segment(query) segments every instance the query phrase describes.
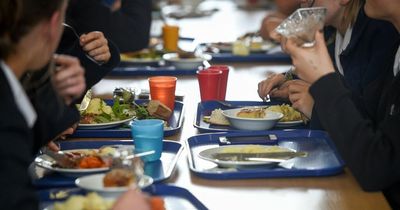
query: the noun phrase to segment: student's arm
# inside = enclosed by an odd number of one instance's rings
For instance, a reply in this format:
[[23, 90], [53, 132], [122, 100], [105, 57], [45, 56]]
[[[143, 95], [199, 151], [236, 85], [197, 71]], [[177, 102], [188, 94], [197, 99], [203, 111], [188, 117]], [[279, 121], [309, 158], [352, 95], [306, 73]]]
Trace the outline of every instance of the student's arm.
[[148, 46], [151, 22], [151, 1], [147, 0], [122, 0], [121, 9], [114, 12], [108, 7], [97, 0], [71, 0], [68, 7], [67, 16], [67, 22], [76, 28], [79, 33], [84, 33], [92, 31], [102, 31], [108, 39], [113, 41], [117, 45], [121, 52], [138, 51]]
[[[370, 120], [364, 118], [354, 104], [352, 100], [350, 91], [345, 88], [339, 77], [335, 72], [322, 77], [311, 86], [310, 91], [315, 101], [315, 108], [323, 126], [329, 133], [346, 163], [364, 190], [382, 190], [399, 181], [400, 173], [400, 140], [400, 114], [387, 117], [375, 127]], [[399, 85], [395, 91], [400, 90]], [[379, 114], [384, 115], [384, 113]]]

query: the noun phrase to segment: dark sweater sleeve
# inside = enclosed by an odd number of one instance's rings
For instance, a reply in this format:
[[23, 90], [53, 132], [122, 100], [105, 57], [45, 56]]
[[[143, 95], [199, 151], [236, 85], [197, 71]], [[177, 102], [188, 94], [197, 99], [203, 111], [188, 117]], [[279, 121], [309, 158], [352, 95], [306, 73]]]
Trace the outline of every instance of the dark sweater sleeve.
[[84, 33], [92, 31], [101, 31], [111, 40], [117, 45], [121, 52], [138, 51], [148, 46], [150, 34], [151, 18], [151, 0], [122, 0], [121, 10], [113, 12], [106, 5], [102, 4], [100, 0], [71, 0], [67, 12], [67, 22], [69, 22], [77, 29], [79, 33]]
[[369, 119], [362, 117], [351, 98], [351, 92], [345, 88], [337, 73], [332, 73], [321, 78], [310, 87], [310, 92], [314, 99], [316, 106], [316, 110], [323, 126], [329, 133], [346, 163], [364, 190], [381, 190], [389, 187], [399, 181], [400, 173], [400, 143], [399, 139], [400, 135], [400, 115], [386, 117], [376, 128]]
[[14, 97], [9, 86], [7, 85], [7, 81], [0, 68], [0, 94], [2, 97], [2, 103], [0, 103], [0, 110], [2, 110], [2, 116], [0, 119], [0, 139], [2, 142], [0, 145], [0, 200], [0, 205], [2, 210], [7, 210], [24, 209], [29, 210], [38, 209], [38, 199], [32, 185], [28, 172], [28, 168], [33, 156], [32, 147], [34, 143], [33, 133], [28, 127], [26, 122], [14, 101]]
[[32, 210], [39, 208], [38, 199], [32, 186], [28, 172], [29, 161], [31, 160], [30, 154], [32, 154], [29, 146], [28, 139], [24, 131], [9, 125], [7, 127], [1, 126], [0, 135], [2, 140], [6, 140], [0, 148], [0, 162], [1, 166], [0, 185], [1, 185], [0, 192], [0, 204], [2, 210], [13, 210], [17, 209]]

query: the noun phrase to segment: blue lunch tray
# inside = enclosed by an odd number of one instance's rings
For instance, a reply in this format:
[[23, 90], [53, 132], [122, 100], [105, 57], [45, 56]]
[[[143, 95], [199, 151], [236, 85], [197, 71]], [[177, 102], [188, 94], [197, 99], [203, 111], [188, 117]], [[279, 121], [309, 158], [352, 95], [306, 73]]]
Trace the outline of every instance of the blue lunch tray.
[[109, 76], [137, 76], [141, 75], [154, 76], [163, 76], [182, 75], [196, 75], [196, 71], [200, 69], [176, 69], [175, 67], [171, 66], [127, 66], [125, 67], [117, 67], [112, 70], [108, 75]]
[[[240, 130], [229, 126], [219, 125], [213, 125], [209, 123], [203, 121], [204, 116], [209, 116], [213, 110], [219, 108], [223, 110], [237, 108], [245, 106], [258, 106], [275, 105], [279, 105], [284, 103], [288, 104], [289, 103], [277, 100], [272, 100], [271, 102], [251, 101], [223, 101], [225, 102], [234, 106], [235, 107], [229, 107], [217, 101], [207, 101], [198, 103], [197, 112], [194, 121], [193, 125], [201, 132], [248, 132], [248, 130]], [[298, 126], [287, 127], [289, 126], [281, 127], [274, 127], [274, 129], [302, 129], [306, 128], [306, 125], [296, 125]]]
[[[72, 137], [77, 138], [130, 138], [132, 137], [130, 128], [124, 127], [118, 126], [120, 127], [105, 129], [77, 129], [72, 135]], [[181, 102], [175, 101], [174, 111], [168, 122], [170, 129], [166, 129], [164, 132], [164, 136], [171, 136], [177, 133], [181, 128], [183, 123], [184, 115], [184, 104]], [[140, 105], [148, 102], [150, 100], [143, 99], [139, 100], [134, 101]], [[112, 103], [111, 100], [106, 100], [108, 104]]]
[[[286, 177], [328, 176], [341, 173], [345, 164], [337, 152], [333, 143], [326, 132], [314, 130], [307, 130], [297, 129], [299, 130], [283, 131], [276, 130], [239, 133], [226, 133], [203, 134], [195, 136], [189, 138], [186, 143], [189, 150], [188, 159], [189, 169], [198, 176], [208, 179], [236, 179], [259, 178]], [[307, 156], [294, 158], [282, 163], [277, 167], [259, 166], [255, 166], [240, 168], [220, 168], [215, 163], [200, 158], [198, 155], [203, 150], [220, 146], [219, 137], [224, 136], [264, 136], [274, 134], [278, 139], [267, 144], [271, 144], [289, 148], [299, 151], [307, 152]], [[242, 144], [246, 144], [253, 143], [243, 141]]]
[[[160, 161], [157, 161], [145, 163], [144, 169], [146, 174], [152, 177], [155, 183], [160, 182], [169, 178], [174, 170], [178, 160], [182, 152], [183, 148], [182, 144], [176, 141], [164, 140], [163, 145], [163, 152]], [[63, 187], [75, 187], [75, 180], [76, 178], [64, 176], [58, 173], [49, 173], [51, 174], [46, 174], [42, 177], [34, 180], [33, 185], [38, 188]], [[99, 148], [104, 145], [115, 145], [119, 144], [126, 145], [133, 145], [133, 140], [108, 140], [106, 141], [74, 141], [60, 142], [60, 147], [62, 150], [83, 149], [94, 149]], [[38, 174], [37, 176], [42, 176]]]
[[[208, 208], [200, 201], [189, 191], [187, 189], [175, 186], [162, 184], [154, 184], [144, 189], [143, 191], [155, 196], [160, 196], [164, 198], [164, 202], [166, 209], [171, 210], [177, 209], [194, 210], [207, 210]], [[51, 199], [50, 194], [58, 191], [63, 189], [48, 189], [42, 190], [37, 191], [41, 204], [40, 203], [41, 209], [50, 206], [56, 201], [62, 201], [66, 199], [61, 199], [57, 200]], [[72, 192], [69, 194], [83, 195], [87, 192], [78, 188], [72, 188], [74, 189], [64, 189], [65, 190], [69, 190]]]
[[281, 62], [288, 63], [292, 62], [290, 56], [284, 53], [278, 52], [280, 53], [274, 53], [270, 54], [266, 53], [250, 53], [250, 54], [246, 56], [242, 56], [234, 55], [231, 53], [217, 53], [211, 54], [212, 56], [212, 62]]

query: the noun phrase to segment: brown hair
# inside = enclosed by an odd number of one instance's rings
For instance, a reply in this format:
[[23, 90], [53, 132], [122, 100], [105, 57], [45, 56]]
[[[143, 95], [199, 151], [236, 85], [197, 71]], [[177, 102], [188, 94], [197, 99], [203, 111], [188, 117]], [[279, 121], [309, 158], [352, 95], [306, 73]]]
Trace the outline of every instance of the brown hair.
[[60, 9], [63, 4], [65, 0], [0, 0], [0, 59], [7, 58], [15, 49], [16, 44], [20, 41], [21, 38], [25, 35], [37, 24], [42, 20], [49, 19], [54, 12]]
[[342, 22], [346, 27], [351, 26], [354, 24], [357, 18], [360, 8], [364, 5], [365, 1], [366, 0], [353, 0], [349, 1], [348, 5], [346, 5], [345, 11]]

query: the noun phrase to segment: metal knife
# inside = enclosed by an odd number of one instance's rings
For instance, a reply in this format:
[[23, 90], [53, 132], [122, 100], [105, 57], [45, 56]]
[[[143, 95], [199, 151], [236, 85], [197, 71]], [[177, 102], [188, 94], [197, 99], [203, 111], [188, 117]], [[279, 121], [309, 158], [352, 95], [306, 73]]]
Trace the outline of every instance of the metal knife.
[[307, 156], [307, 152], [272, 152], [268, 153], [217, 153], [212, 155], [212, 157], [219, 160], [234, 161], [241, 161], [258, 160], [265, 159], [263, 160], [268, 161], [268, 159], [273, 159], [286, 160], [297, 157], [305, 157]]

